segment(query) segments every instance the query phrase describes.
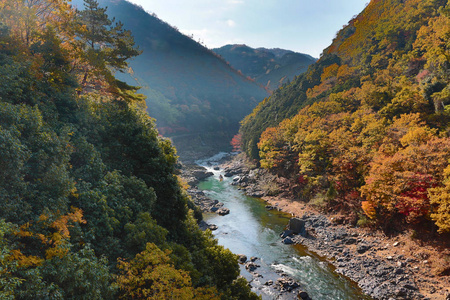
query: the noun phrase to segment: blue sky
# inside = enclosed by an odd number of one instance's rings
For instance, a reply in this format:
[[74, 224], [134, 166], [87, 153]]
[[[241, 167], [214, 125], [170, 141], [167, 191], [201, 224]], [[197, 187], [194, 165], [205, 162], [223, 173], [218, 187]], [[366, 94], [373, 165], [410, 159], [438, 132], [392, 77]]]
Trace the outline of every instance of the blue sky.
[[194, 35], [194, 39], [201, 42], [210, 49], [228, 44], [245, 44], [252, 47], [281, 48], [309, 54], [315, 57], [319, 57], [322, 50], [330, 44], [337, 31], [355, 15], [362, 11], [369, 0], [213, 0], [128, 0], [141, 6], [147, 11], [155, 14], [161, 19], [188, 35]]

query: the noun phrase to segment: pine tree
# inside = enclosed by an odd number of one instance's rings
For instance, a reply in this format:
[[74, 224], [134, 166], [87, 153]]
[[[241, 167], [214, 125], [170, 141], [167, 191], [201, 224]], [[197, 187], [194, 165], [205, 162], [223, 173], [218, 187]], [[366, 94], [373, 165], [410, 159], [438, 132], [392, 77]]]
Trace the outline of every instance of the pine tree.
[[[77, 34], [80, 40], [80, 48], [81, 66], [79, 70], [81, 78], [81, 89], [79, 93], [93, 90], [101, 90], [126, 99], [132, 98], [137, 99], [141, 98], [132, 94], [138, 89], [114, 78], [114, 71], [125, 72], [128, 67], [127, 60], [139, 55], [141, 53], [135, 45], [134, 40], [130, 32], [124, 29], [122, 23], [109, 18], [107, 14], [107, 8], [99, 7], [99, 3], [95, 0], [84, 0], [85, 9], [82, 11], [78, 11], [79, 31]], [[102, 86], [101, 81], [106, 81], [108, 86]]]

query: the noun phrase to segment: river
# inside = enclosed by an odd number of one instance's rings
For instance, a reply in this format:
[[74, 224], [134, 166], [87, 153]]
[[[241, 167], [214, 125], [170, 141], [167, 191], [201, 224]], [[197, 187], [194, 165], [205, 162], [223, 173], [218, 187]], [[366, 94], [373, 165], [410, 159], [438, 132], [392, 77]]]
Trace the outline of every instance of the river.
[[206, 195], [221, 202], [230, 210], [230, 214], [223, 216], [215, 214], [205, 214], [204, 218], [209, 223], [216, 224], [219, 228], [213, 232], [219, 243], [237, 254], [243, 254], [249, 257], [259, 257], [258, 264], [262, 265], [256, 271], [264, 277], [256, 279], [241, 266], [241, 274], [249, 280], [253, 280], [253, 291], [262, 296], [263, 299], [275, 299], [274, 291], [263, 284], [269, 280], [276, 281], [280, 276], [276, 272], [284, 272], [300, 283], [302, 290], [307, 292], [313, 300], [325, 300], [372, 299], [362, 294], [362, 293], [353, 282], [334, 272], [333, 266], [305, 248], [298, 245], [294, 246], [282, 244], [279, 235], [284, 229], [290, 218], [288, 214], [272, 210], [266, 210], [264, 201], [247, 196], [236, 187], [231, 185], [232, 179], [224, 177], [223, 181], [218, 180], [222, 170], [214, 170], [215, 161], [222, 156], [216, 156], [211, 159], [197, 162], [215, 174], [199, 184], [199, 189], [203, 190]]

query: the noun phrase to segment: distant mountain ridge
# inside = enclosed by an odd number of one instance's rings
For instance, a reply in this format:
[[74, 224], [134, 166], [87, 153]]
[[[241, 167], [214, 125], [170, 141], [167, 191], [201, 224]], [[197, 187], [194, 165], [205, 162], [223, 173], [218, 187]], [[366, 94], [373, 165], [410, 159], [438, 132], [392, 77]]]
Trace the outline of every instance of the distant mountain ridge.
[[[262, 86], [246, 78], [232, 68], [222, 59], [211, 51], [180, 32], [175, 28], [157, 18], [155, 14], [149, 14], [140, 7], [123, 0], [99, 0], [101, 7], [108, 7], [107, 14], [124, 24], [125, 28], [131, 31], [137, 44], [144, 53], [130, 62], [134, 75], [124, 74], [117, 74], [120, 79], [132, 84], [142, 86], [141, 92], [148, 97], [147, 102], [149, 115], [155, 118], [157, 126], [163, 135], [171, 137], [180, 136], [196, 136], [201, 135], [202, 141], [208, 136], [217, 137], [223, 137], [226, 142], [236, 133], [239, 127], [239, 121], [246, 115], [263, 99], [269, 94]], [[81, 0], [76, 0], [72, 2], [81, 9], [83, 8]]]
[[226, 45], [222, 47], [213, 49], [213, 51], [230, 63], [232, 67], [241, 71], [244, 75], [248, 76], [269, 89], [274, 90], [280, 86], [293, 80], [294, 78], [307, 70], [308, 66], [316, 62], [316, 59], [309, 55], [288, 50], [277, 48], [269, 49], [260, 47], [255, 49], [245, 45], [233, 44], [235, 45]]

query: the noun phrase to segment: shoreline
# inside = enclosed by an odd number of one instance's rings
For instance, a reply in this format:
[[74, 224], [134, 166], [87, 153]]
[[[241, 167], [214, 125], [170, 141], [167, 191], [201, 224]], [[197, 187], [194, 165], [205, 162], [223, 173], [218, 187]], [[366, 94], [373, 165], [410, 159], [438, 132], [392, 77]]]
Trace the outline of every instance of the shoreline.
[[281, 193], [276, 196], [268, 196], [266, 189], [274, 189], [273, 183], [267, 186], [267, 182], [275, 182], [275, 177], [264, 170], [260, 170], [250, 165], [243, 159], [236, 156], [220, 165], [228, 177], [233, 177], [233, 183], [250, 196], [260, 198], [268, 204], [267, 208], [280, 210], [304, 221], [306, 234], [288, 236], [293, 243], [305, 246], [311, 251], [326, 259], [330, 263], [336, 267], [336, 272], [345, 276], [352, 280], [362, 289], [364, 293], [376, 299], [413, 299], [450, 300], [450, 276], [435, 274], [438, 269], [450, 263], [441, 258], [438, 250], [428, 245], [419, 245], [420, 241], [412, 239], [407, 232], [393, 237], [385, 236], [382, 232], [343, 224], [346, 219], [338, 215], [323, 214], [308, 204], [288, 197], [288, 193]]

